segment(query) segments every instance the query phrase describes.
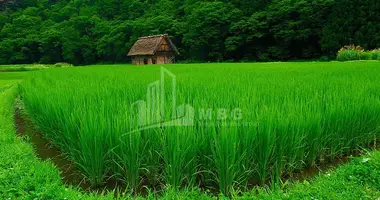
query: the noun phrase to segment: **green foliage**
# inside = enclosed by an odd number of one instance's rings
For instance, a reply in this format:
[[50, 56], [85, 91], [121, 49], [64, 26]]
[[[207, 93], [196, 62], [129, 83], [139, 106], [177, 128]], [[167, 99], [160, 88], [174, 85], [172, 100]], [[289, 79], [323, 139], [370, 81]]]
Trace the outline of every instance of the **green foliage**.
[[[130, 105], [141, 99], [146, 99], [146, 86], [157, 79], [160, 70], [154, 66], [139, 68], [120, 66], [107, 67], [54, 69], [36, 72], [22, 85], [22, 97], [31, 117], [48, 139], [58, 146], [75, 162], [93, 185], [102, 185], [109, 175], [114, 175], [125, 182], [131, 189], [135, 189], [143, 176], [152, 184], [169, 185], [176, 189], [181, 186], [193, 187], [200, 185], [219, 188], [222, 193], [231, 195], [236, 188], [244, 189], [253, 181], [278, 183], [279, 178], [294, 171], [318, 164], [321, 160], [330, 159], [348, 154], [352, 150], [369, 144], [378, 134], [380, 114], [379, 99], [378, 62], [354, 62], [352, 63], [283, 63], [259, 64], [231, 64], [169, 65], [168, 67], [177, 77], [177, 105], [190, 104], [195, 108], [195, 125], [188, 127], [159, 127], [127, 134], [136, 128], [129, 117], [135, 113]], [[214, 116], [209, 119], [203, 119], [200, 109], [209, 108], [217, 112], [218, 108], [232, 109], [239, 108], [243, 117], [242, 121], [221, 120]], [[163, 119], [171, 119], [169, 115], [163, 115]], [[166, 95], [170, 95], [170, 90], [165, 89]]]
[[378, 57], [380, 51], [377, 49], [375, 49], [371, 51], [366, 51], [362, 48], [360, 46], [350, 45], [349, 46], [345, 46], [338, 51], [337, 58], [335, 58], [339, 61], [361, 60], [380, 60]]
[[362, 52], [360, 55], [360, 60], [372, 60], [373, 56], [374, 55], [370, 52], [365, 51], [367, 52]]
[[213, 61], [256, 61], [318, 59], [322, 56], [334, 57], [339, 48], [345, 45], [355, 43], [369, 49], [379, 48], [380, 44], [380, 37], [376, 34], [380, 32], [379, 17], [380, 7], [375, 0], [362, 1], [348, 0], [300, 0], [296, 1], [286, 0], [219, 0], [215, 1], [201, 0], [155, 0], [143, 1], [139, 0], [55, 1], [44, 0], [40, 1], [30, 0], [18, 1], [6, 0], [4, 11], [0, 13], [0, 64], [39, 63], [49, 63], [64, 62], [80, 65], [102, 62], [130, 62], [126, 54], [138, 37], [146, 35], [168, 33], [172, 38], [181, 53], [177, 60], [184, 60], [202, 62]]
[[343, 50], [338, 52], [337, 59], [339, 61], [345, 61], [356, 60], [360, 60], [361, 56], [361, 53], [355, 50], [351, 50], [347, 49], [348, 50]]
[[319, 62], [320, 61], [324, 62], [329, 61], [329, 57], [327, 56], [322, 56], [319, 58]]
[[357, 44], [367, 49], [379, 48], [380, 39], [379, 35], [380, 29], [378, 21], [380, 21], [380, 15], [378, 15], [380, 7], [376, 0], [361, 1], [347, 0], [336, 0], [331, 8], [328, 17], [328, 19], [321, 32], [321, 39], [320, 41], [322, 50], [329, 52], [335, 52], [344, 45], [353, 44]]
[[372, 60], [380, 60], [380, 49], [375, 49], [369, 52], [372, 54]]
[[380, 152], [376, 151], [364, 155], [358, 158], [355, 158], [349, 163], [339, 167], [335, 170], [330, 170], [310, 180], [288, 185], [281, 191], [274, 191], [269, 195], [260, 188], [249, 193], [245, 193], [242, 197], [234, 197], [234, 199], [311, 199], [376, 199], [380, 194], [379, 190], [380, 182], [380, 175], [376, 172], [379, 170]]
[[225, 41], [229, 34], [229, 24], [236, 22], [241, 15], [240, 11], [225, 3], [219, 2], [203, 2], [195, 5], [187, 17], [187, 25], [188, 32], [184, 34], [183, 43], [190, 47], [187, 52], [190, 59], [197, 60], [207, 60], [222, 61], [225, 53]]

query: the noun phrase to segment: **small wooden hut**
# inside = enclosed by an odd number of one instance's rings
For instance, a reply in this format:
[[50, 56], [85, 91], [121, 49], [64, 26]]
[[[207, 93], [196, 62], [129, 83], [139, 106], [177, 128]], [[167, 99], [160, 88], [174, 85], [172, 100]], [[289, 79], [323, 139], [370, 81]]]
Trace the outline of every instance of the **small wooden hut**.
[[139, 38], [129, 51], [128, 56], [131, 56], [132, 60], [132, 64], [138, 65], [151, 64], [167, 64], [175, 62], [175, 55], [179, 53], [177, 49], [170, 39], [169, 40], [168, 34], [160, 34], [162, 35], [157, 35], [141, 37]]

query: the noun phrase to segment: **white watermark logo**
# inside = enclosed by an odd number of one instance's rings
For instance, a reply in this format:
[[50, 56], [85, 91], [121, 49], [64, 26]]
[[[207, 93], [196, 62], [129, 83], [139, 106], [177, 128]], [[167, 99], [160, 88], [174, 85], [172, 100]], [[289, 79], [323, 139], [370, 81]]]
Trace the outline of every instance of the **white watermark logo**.
[[195, 126], [196, 115], [198, 121], [203, 123], [215, 120], [220, 121], [230, 120], [237, 121], [243, 119], [242, 110], [238, 108], [232, 109], [220, 108], [216, 109], [208, 108], [200, 108], [196, 111], [192, 105], [186, 104], [177, 105], [177, 96], [176, 91], [177, 87], [176, 82], [176, 76], [171, 72], [165, 68], [161, 67], [160, 79], [152, 83], [148, 84], [147, 91], [147, 97], [146, 101], [142, 100], [137, 101], [131, 105], [131, 113], [130, 118], [131, 132], [135, 132], [154, 128], [182, 126]]

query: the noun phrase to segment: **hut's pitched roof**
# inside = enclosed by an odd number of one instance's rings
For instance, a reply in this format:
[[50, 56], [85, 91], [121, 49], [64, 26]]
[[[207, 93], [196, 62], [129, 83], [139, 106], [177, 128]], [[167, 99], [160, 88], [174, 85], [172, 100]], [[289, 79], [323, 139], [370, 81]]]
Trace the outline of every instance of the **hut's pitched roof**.
[[166, 38], [169, 42], [170, 45], [175, 53], [179, 54], [178, 50], [177, 49], [168, 36], [168, 34], [160, 34], [162, 35], [157, 35], [141, 37], [139, 38], [129, 51], [128, 56], [145, 55], [154, 55], [156, 51], [160, 45], [162, 41], [162, 40]]

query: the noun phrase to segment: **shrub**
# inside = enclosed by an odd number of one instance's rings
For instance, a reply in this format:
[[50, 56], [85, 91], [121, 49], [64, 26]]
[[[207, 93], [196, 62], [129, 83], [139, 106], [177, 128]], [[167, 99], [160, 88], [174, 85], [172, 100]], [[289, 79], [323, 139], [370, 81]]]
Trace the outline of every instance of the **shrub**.
[[380, 47], [379, 49], [375, 49], [371, 51], [365, 51], [362, 47], [353, 45], [343, 46], [338, 52], [337, 57], [338, 62], [339, 61], [359, 60], [380, 60]]
[[319, 61], [326, 62], [324, 61], [329, 61], [329, 57], [327, 56], [321, 56], [319, 60]]
[[53, 66], [56, 67], [71, 67], [74, 65], [67, 63], [62, 63], [64, 62], [60, 63], [57, 63]]
[[361, 53], [360, 54], [360, 60], [372, 60], [373, 54], [371, 52], [365, 51]]
[[364, 53], [364, 49], [359, 46], [352, 45], [348, 45], [343, 47], [338, 51], [337, 60], [341, 61], [358, 60], [360, 59], [360, 56], [363, 51]]
[[340, 61], [358, 60], [360, 59], [360, 55], [357, 51], [353, 50], [342, 50], [341, 52], [341, 49], [338, 53], [337, 60]]
[[380, 48], [376, 49], [375, 49], [371, 51], [370, 52], [372, 56], [372, 60], [380, 60]]

